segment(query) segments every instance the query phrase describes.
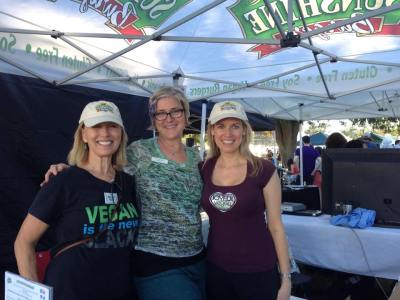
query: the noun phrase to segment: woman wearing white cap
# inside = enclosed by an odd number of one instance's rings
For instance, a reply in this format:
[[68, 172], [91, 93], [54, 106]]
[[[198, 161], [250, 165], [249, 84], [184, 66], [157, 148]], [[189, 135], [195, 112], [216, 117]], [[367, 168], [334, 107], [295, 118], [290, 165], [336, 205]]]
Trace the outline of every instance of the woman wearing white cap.
[[74, 144], [68, 155], [68, 161], [71, 167], [60, 175], [55, 177], [39, 191], [22, 225], [15, 242], [15, 253], [20, 274], [29, 279], [38, 281], [35, 257], [35, 245], [48, 228], [52, 228], [55, 235], [56, 245], [52, 250], [53, 258], [47, 268], [44, 283], [54, 288], [54, 300], [69, 299], [132, 299], [131, 286], [130, 259], [138, 225], [138, 214], [135, 196], [135, 189], [133, 177], [121, 171], [126, 162], [126, 149], [127, 137], [118, 108], [112, 102], [98, 101], [89, 103], [83, 110], [74, 138]]
[[[152, 126], [157, 132], [157, 137], [135, 141], [128, 146], [127, 151], [128, 164], [124, 170], [136, 177], [137, 189], [141, 202], [141, 223], [136, 246], [134, 275], [137, 293], [140, 300], [165, 300], [169, 299], [190, 300], [200, 300], [205, 299], [205, 268], [204, 261], [205, 257], [200, 214], [200, 201], [202, 184], [198, 168], [200, 158], [199, 154], [194, 148], [186, 147], [181, 142], [184, 129], [188, 124], [189, 112], [189, 104], [183, 92], [179, 89], [172, 87], [163, 87], [154, 93], [149, 100], [149, 112]], [[46, 181], [51, 174], [55, 175], [66, 166], [61, 164], [52, 166], [46, 175]]]
[[281, 188], [276, 169], [269, 161], [253, 156], [249, 149], [251, 134], [251, 128], [243, 108], [239, 103], [232, 101], [226, 101], [215, 104], [210, 115], [207, 133], [210, 149], [206, 160], [201, 168], [204, 185], [201, 203], [209, 218], [210, 228], [207, 247], [207, 300], [249, 299], [289, 299], [291, 288], [290, 265], [286, 237], [281, 219]]

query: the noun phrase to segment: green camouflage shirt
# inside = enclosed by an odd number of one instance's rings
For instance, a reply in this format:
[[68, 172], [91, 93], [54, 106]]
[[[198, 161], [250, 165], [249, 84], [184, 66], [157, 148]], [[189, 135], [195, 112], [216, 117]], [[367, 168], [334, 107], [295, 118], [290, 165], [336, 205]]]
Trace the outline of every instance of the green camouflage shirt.
[[136, 249], [168, 257], [186, 257], [195, 255], [201, 252], [203, 245], [200, 214], [199, 213], [202, 182], [197, 165], [200, 159], [198, 152], [192, 148], [186, 148], [187, 161], [183, 163], [178, 163], [167, 158], [161, 151], [156, 138], [136, 141], [130, 144], [127, 149], [128, 164], [125, 170], [136, 177], [137, 190], [141, 203], [141, 220]]

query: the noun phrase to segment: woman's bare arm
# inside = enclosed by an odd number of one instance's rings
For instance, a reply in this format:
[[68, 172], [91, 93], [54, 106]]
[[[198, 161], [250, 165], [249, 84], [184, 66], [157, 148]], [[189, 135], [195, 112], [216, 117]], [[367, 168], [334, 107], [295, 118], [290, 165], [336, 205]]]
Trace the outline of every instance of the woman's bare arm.
[[30, 214], [28, 214], [23, 223], [20, 229], [14, 244], [14, 250], [20, 275], [31, 280], [38, 281], [35, 250], [36, 245], [38, 241], [43, 234], [47, 229], [50, 226], [37, 218]]
[[272, 237], [278, 258], [279, 269], [282, 275], [281, 286], [279, 290], [277, 299], [282, 300], [286, 300], [290, 298], [291, 290], [291, 281], [288, 274], [291, 272], [289, 255], [288, 250], [288, 245], [281, 217], [281, 190], [280, 181], [276, 171], [275, 172], [263, 190], [264, 197], [267, 213], [268, 227]]

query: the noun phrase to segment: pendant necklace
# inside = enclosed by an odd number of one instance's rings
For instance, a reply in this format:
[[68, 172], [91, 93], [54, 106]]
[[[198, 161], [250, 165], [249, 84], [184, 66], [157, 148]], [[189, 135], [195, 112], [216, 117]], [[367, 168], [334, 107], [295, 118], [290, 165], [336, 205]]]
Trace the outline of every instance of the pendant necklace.
[[[175, 156], [182, 148], [182, 144], [180, 144], [178, 149], [173, 151], [166, 151], [167, 153], [168, 154], [172, 156]], [[160, 146], [160, 149], [162, 145], [165, 149], [168, 149], [164, 146], [166, 145], [159, 139], [158, 138], [158, 142]]]

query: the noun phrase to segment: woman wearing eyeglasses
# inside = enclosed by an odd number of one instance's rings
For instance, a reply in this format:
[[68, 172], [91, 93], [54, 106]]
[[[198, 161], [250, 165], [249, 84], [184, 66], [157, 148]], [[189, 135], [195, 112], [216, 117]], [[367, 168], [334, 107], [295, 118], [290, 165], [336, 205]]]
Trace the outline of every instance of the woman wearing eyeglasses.
[[[204, 260], [205, 256], [201, 230], [200, 205], [202, 182], [197, 166], [200, 160], [198, 152], [193, 148], [186, 148], [181, 141], [184, 129], [188, 123], [189, 113], [189, 105], [183, 91], [172, 87], [164, 87], [153, 94], [149, 100], [149, 110], [152, 127], [156, 130], [158, 136], [154, 138], [135, 141], [128, 146], [127, 151], [128, 164], [124, 170], [136, 177], [137, 192], [141, 203], [141, 223], [135, 249], [135, 267], [134, 274], [136, 289], [140, 300], [166, 300], [171, 299], [190, 300], [205, 299], [205, 273]], [[51, 166], [45, 177], [47, 181], [51, 174], [55, 175], [67, 166], [60, 164]]]
[[128, 146], [127, 153], [129, 163], [126, 170], [136, 176], [138, 192], [141, 198], [142, 219], [137, 242], [135, 260], [136, 264], [135, 282], [138, 295], [141, 300], [190, 299], [204, 299], [204, 252], [199, 211], [201, 192], [201, 180], [197, 166], [200, 159], [198, 153], [192, 148], [186, 148], [181, 141], [184, 129], [188, 123], [189, 113], [189, 106], [186, 98], [181, 90], [170, 87], [165, 87], [156, 92], [149, 100], [149, 109], [152, 126], [157, 132], [157, 136], [151, 139], [135, 141]]

